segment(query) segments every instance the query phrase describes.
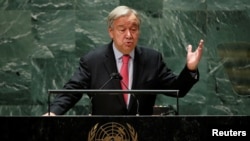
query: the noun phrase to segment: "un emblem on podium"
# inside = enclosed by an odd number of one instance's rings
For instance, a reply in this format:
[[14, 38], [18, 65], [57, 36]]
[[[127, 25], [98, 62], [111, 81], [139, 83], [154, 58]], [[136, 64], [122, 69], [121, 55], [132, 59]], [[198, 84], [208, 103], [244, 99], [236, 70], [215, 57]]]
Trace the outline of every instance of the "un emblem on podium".
[[89, 132], [88, 137], [88, 141], [138, 141], [137, 136], [137, 134], [133, 127], [130, 124], [126, 123], [126, 125], [123, 125], [119, 123], [113, 122], [109, 122], [104, 124], [103, 125], [95, 124]]

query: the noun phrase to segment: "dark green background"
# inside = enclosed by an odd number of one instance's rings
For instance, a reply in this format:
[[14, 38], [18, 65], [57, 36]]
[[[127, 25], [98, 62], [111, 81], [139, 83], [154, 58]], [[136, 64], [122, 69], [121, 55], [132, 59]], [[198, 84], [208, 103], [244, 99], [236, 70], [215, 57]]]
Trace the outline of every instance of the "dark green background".
[[[63, 85], [70, 77], [76, 68], [78, 64], [79, 57], [84, 53], [100, 45], [110, 41], [107, 32], [106, 18], [109, 12], [116, 6], [125, 4], [137, 9], [142, 15], [143, 22], [141, 29], [141, 35], [139, 43], [142, 45], [146, 45], [162, 52], [167, 63], [175, 73], [179, 73], [185, 64], [186, 53], [185, 48], [188, 44], [192, 44], [195, 48], [201, 38], [205, 40], [204, 54], [199, 66], [201, 77], [200, 81], [195, 85], [186, 97], [180, 99], [180, 115], [250, 115], [250, 68], [250, 0], [244, 0], [143, 0], [139, 1], [131, 0], [31, 0], [0, 0], [0, 104], [0, 115], [18, 115], [22, 116], [29, 115], [41, 115], [47, 111], [48, 89], [61, 89]], [[87, 114], [89, 99], [85, 96], [74, 108], [67, 113], [71, 115]], [[176, 100], [172, 98], [159, 95], [157, 99], [157, 105], [175, 105]]]

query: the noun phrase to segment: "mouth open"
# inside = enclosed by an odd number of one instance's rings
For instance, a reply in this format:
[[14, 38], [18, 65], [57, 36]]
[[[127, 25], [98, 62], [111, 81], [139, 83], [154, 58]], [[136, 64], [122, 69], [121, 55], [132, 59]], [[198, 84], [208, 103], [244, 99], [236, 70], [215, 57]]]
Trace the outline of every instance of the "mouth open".
[[127, 46], [129, 46], [133, 45], [133, 42], [125, 42], [126, 47]]

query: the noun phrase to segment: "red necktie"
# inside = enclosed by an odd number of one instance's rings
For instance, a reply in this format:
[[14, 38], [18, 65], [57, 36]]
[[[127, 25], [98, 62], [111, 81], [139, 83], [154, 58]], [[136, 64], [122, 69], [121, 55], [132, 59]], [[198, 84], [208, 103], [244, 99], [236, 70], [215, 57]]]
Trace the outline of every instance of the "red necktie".
[[[130, 57], [129, 55], [123, 55], [122, 60], [122, 64], [123, 62], [120, 73], [122, 77], [121, 84], [122, 89], [124, 90], [128, 90], [129, 75], [128, 64]], [[123, 94], [124, 99], [126, 104], [127, 104], [128, 96], [128, 94], [124, 93], [126, 94]]]

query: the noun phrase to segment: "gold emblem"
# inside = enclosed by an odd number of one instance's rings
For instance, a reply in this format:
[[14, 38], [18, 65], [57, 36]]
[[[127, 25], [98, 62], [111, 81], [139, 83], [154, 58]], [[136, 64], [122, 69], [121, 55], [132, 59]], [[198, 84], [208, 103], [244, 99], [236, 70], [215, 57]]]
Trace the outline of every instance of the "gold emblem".
[[138, 141], [137, 138], [137, 134], [133, 127], [130, 124], [126, 123], [126, 126], [123, 125], [119, 123], [114, 122], [111, 122], [104, 124], [100, 126], [99, 125], [98, 123], [93, 126], [91, 130], [89, 132], [88, 137], [88, 141]]

